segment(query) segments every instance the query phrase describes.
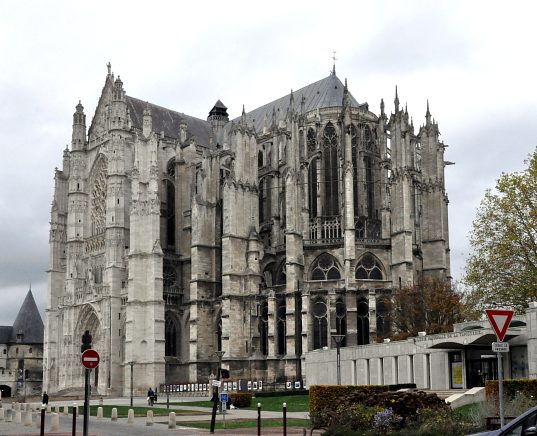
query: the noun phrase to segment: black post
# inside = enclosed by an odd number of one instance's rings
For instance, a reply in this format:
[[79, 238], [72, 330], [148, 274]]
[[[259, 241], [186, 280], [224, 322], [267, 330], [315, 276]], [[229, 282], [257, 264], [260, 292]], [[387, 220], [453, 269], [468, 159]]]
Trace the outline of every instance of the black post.
[[85, 368], [85, 389], [84, 406], [83, 429], [83, 436], [88, 436], [89, 416], [89, 399], [90, 393], [89, 395], [90, 387], [90, 369]]
[[77, 411], [77, 407], [76, 403], [73, 403], [73, 411], [72, 430], [72, 436], [76, 436], [76, 421]]
[[258, 403], [257, 406], [258, 415], [257, 418], [257, 435], [260, 436], [261, 436], [261, 403]]
[[134, 362], [132, 361], [129, 362], [130, 368], [130, 406], [132, 409], [133, 405], [133, 368]]
[[[217, 409], [219, 400], [218, 395], [219, 389], [218, 391], [218, 386], [215, 387], [215, 393], [213, 390], [213, 407], [212, 412], [210, 429], [210, 433], [214, 433], [215, 428], [216, 414]], [[216, 353], [219, 360], [218, 367], [217, 377], [216, 380], [220, 382], [221, 366], [222, 357], [224, 353], [224, 352], [219, 350]], [[211, 390], [214, 387], [210, 386]]]
[[169, 409], [169, 388], [168, 386], [167, 397], [167, 409]]
[[283, 436], [287, 436], [287, 406], [285, 402], [283, 404]]
[[337, 385], [341, 385], [341, 367], [340, 354], [340, 350], [341, 344], [345, 337], [345, 335], [332, 334], [332, 338], [336, 345], [336, 361], [337, 381]]
[[40, 436], [44, 436], [45, 422], [45, 418], [46, 406], [43, 405], [41, 411], [41, 419], [40, 432]]

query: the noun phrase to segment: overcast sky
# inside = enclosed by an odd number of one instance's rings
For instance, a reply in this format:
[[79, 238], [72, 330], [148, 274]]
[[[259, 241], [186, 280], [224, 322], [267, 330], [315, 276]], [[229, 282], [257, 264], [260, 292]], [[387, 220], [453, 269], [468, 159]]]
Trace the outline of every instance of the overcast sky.
[[62, 153], [71, 136], [72, 115], [79, 100], [84, 104], [89, 124], [106, 77], [106, 63], [111, 61], [113, 73], [122, 77], [126, 94], [204, 119], [218, 98], [223, 101], [233, 118], [240, 115], [243, 103], [248, 111], [327, 76], [332, 66], [332, 50], [336, 50], [336, 71], [341, 80], [347, 78], [350, 91], [359, 102], [368, 102], [370, 109], [378, 114], [380, 99], [384, 97], [387, 112], [393, 111], [394, 88], [398, 85], [400, 102], [407, 103], [416, 128], [424, 122], [427, 98], [447, 147], [445, 159], [457, 163], [445, 169], [449, 199], [451, 258], [454, 278], [461, 279], [469, 249], [468, 237], [476, 209], [486, 189], [493, 186], [501, 172], [519, 171], [537, 143], [537, 58], [535, 54], [537, 2], [454, 1], [291, 1], [145, 2], [0, 1], [0, 325], [11, 325], [30, 285], [39, 307], [44, 311], [47, 289], [48, 231], [54, 167], [61, 167]]

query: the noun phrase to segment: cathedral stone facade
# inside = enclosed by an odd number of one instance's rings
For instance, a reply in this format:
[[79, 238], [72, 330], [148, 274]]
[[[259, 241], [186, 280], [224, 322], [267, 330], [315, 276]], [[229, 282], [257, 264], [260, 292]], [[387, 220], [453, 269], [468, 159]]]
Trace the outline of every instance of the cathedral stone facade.
[[406, 109], [401, 109], [396, 91], [394, 111], [388, 116], [381, 100], [379, 116], [369, 110], [368, 103], [359, 103], [334, 71], [327, 77], [232, 120], [220, 99], [203, 120], [126, 95], [121, 78], [115, 78], [110, 69], [90, 126], [80, 102], [74, 114], [71, 146], [64, 151], [62, 169], [55, 172], [55, 189], [51, 212], [49, 284], [44, 350], [44, 390], [60, 393], [83, 387], [83, 372], [80, 363], [80, 337], [88, 329], [93, 337], [93, 347], [101, 354], [101, 364], [91, 377], [95, 392], [102, 394], [128, 394], [132, 367], [136, 393], [166, 382], [206, 382], [210, 373], [216, 371], [218, 349], [224, 352], [222, 360], [233, 378], [272, 380], [308, 378], [302, 368], [306, 351], [334, 346], [331, 335], [344, 335], [342, 346], [366, 344], [390, 335], [388, 301], [392, 287], [410, 285], [427, 276], [450, 277], [447, 206], [444, 178], [444, 144], [439, 141], [439, 131], [427, 108], [424, 124], [416, 131]]

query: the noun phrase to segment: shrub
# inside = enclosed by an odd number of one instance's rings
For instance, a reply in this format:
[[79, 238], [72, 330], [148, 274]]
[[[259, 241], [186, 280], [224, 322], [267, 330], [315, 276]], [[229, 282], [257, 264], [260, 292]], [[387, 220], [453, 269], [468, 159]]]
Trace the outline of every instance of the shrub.
[[459, 413], [448, 408], [442, 408], [438, 409], [423, 409], [418, 412], [414, 423], [407, 431], [402, 434], [411, 434], [433, 436], [441, 436], [445, 435], [456, 436], [469, 434], [479, 430], [479, 427], [469, 419], [463, 419]]
[[[504, 394], [506, 399], [511, 399], [515, 398], [516, 394], [520, 393], [529, 398], [537, 398], [537, 379], [505, 379], [503, 383]], [[498, 380], [487, 380], [485, 386], [486, 397], [488, 401], [498, 401]]]
[[236, 407], [239, 408], [246, 408], [250, 406], [251, 404], [252, 398], [252, 394], [248, 393], [231, 393], [230, 396], [231, 404]]
[[373, 427], [378, 433], [383, 434], [387, 434], [391, 430], [397, 428], [401, 422], [403, 418], [401, 416], [394, 414], [392, 407], [378, 412], [374, 415], [373, 422]]

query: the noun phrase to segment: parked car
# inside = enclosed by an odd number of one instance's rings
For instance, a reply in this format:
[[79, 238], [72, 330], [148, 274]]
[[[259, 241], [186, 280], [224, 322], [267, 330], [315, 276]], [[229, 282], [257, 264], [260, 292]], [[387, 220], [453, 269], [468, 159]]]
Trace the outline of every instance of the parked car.
[[506, 424], [499, 429], [495, 430], [478, 433], [469, 436], [522, 436], [537, 435], [537, 406], [530, 409], [512, 421]]

